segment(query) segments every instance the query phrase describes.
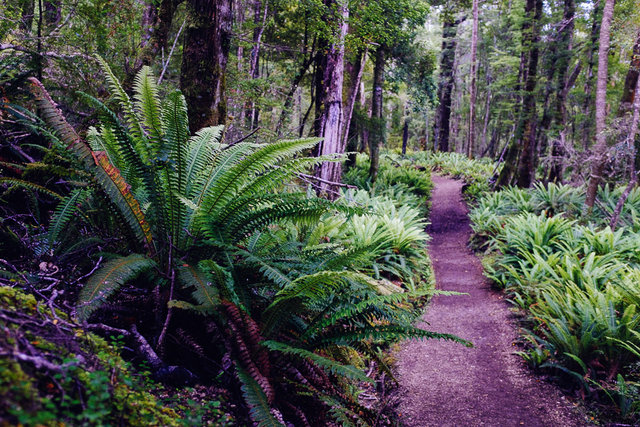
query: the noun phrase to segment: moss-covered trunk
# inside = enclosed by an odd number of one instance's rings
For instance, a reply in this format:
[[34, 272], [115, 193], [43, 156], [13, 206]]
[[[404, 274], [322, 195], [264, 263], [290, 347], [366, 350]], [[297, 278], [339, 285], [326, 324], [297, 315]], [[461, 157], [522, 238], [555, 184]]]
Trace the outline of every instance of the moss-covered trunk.
[[232, 9], [232, 0], [189, 0], [188, 5], [189, 22], [185, 34], [180, 81], [180, 87], [186, 99], [188, 107], [190, 128], [192, 132], [206, 126], [226, 123], [227, 107], [225, 92], [225, 75], [230, 45], [233, 16]]

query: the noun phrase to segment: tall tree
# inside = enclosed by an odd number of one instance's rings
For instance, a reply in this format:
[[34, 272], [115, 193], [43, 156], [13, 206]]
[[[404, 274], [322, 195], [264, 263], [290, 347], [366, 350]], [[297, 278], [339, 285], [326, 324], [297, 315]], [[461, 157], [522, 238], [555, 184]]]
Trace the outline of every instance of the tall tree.
[[466, 19], [466, 16], [457, 20], [451, 12], [444, 15], [442, 39], [442, 45], [438, 89], [438, 104], [435, 115], [434, 122], [434, 143], [438, 150], [445, 152], [449, 151], [450, 118], [451, 116], [452, 94], [454, 84], [455, 72], [454, 68], [456, 47], [456, 35], [458, 26]]
[[379, 162], [379, 153], [380, 147], [384, 140], [385, 126], [383, 118], [383, 94], [384, 72], [386, 57], [385, 47], [382, 45], [375, 50], [375, 60], [373, 80], [373, 86], [371, 116], [368, 139], [370, 160], [369, 179], [374, 183], [377, 178]]
[[225, 123], [227, 114], [227, 107], [225, 89], [226, 69], [232, 32], [233, 12], [232, 8], [233, 0], [188, 0], [188, 6], [189, 22], [185, 34], [180, 81], [180, 86], [188, 105], [190, 130], [195, 131], [205, 126]]
[[586, 192], [585, 207], [588, 211], [591, 211], [595, 202], [598, 187], [602, 179], [602, 175], [607, 156], [607, 137], [605, 132], [606, 120], [606, 100], [608, 69], [608, 56], [610, 44], [610, 33], [615, 0], [605, 0], [600, 31], [598, 57], [598, 66], [595, 107], [596, 125], [596, 142], [593, 151], [590, 176]]
[[[335, 36], [327, 51], [323, 65], [323, 91], [320, 95], [320, 103], [322, 107], [322, 112], [316, 124], [317, 128], [317, 135], [324, 138], [318, 148], [318, 155], [327, 155], [339, 153], [344, 153], [345, 148], [341, 136], [342, 124], [344, 117], [342, 92], [344, 76], [344, 61], [345, 49], [344, 44], [348, 27], [349, 9], [347, 0], [335, 0], [335, 10], [333, 18], [335, 25]], [[331, 188], [331, 182], [340, 182], [342, 173], [341, 162], [324, 162], [319, 167], [316, 175], [319, 179], [319, 193], [324, 193], [331, 198], [336, 194], [335, 189]], [[327, 4], [328, 10], [332, 9], [333, 0], [329, 0]]]
[[472, 10], [473, 20], [472, 25], [471, 48], [471, 82], [470, 89], [469, 112], [469, 130], [467, 146], [467, 157], [472, 158], [475, 145], [475, 113], [477, 89], [476, 78], [477, 80], [477, 55], [478, 33], [478, 0], [473, 0]]
[[522, 49], [521, 53], [519, 77], [516, 87], [516, 94], [524, 87], [524, 95], [516, 97], [521, 99], [521, 105], [517, 105], [519, 116], [514, 138], [508, 146], [504, 155], [504, 164], [496, 182], [497, 187], [508, 185], [517, 177], [518, 185], [528, 187], [531, 182], [533, 170], [533, 155], [535, 147], [535, 136], [537, 116], [535, 90], [537, 79], [537, 71], [539, 51], [538, 43], [540, 20], [542, 9], [542, 0], [527, 0], [525, 6], [525, 15], [522, 27]]

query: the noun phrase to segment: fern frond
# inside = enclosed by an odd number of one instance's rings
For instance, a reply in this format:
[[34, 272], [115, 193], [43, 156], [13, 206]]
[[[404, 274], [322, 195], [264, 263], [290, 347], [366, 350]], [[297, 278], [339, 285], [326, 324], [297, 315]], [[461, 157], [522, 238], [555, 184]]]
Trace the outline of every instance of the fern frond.
[[358, 381], [367, 382], [373, 382], [373, 380], [365, 375], [361, 370], [351, 365], [344, 365], [334, 360], [319, 355], [311, 351], [296, 347], [281, 342], [270, 340], [261, 342], [263, 345], [273, 351], [277, 351], [284, 354], [294, 355], [304, 360], [309, 360], [332, 374], [341, 376]]
[[383, 341], [397, 341], [401, 339], [439, 339], [448, 340], [460, 343], [468, 347], [473, 347], [472, 343], [468, 341], [451, 334], [438, 333], [409, 326], [382, 325], [378, 326], [369, 326], [346, 331], [335, 332], [333, 335], [325, 336], [321, 339], [313, 343], [313, 345], [319, 347], [330, 344], [335, 345], [351, 345], [360, 341], [366, 340]]
[[220, 140], [224, 126], [207, 127], [199, 130], [196, 135], [190, 138], [187, 144], [187, 152], [185, 170], [185, 180], [187, 185], [184, 195], [192, 195], [192, 189], [198, 177], [213, 163], [213, 159], [216, 154], [222, 147]]
[[40, 192], [48, 195], [59, 200], [64, 200], [64, 196], [61, 195], [43, 186], [21, 179], [4, 177], [0, 177], [0, 184], [7, 184], [11, 187], [20, 187], [34, 191]]
[[355, 283], [364, 288], [375, 289], [369, 278], [359, 273], [344, 271], [324, 271], [303, 276], [296, 279], [278, 293], [275, 299], [263, 312], [264, 334], [268, 336], [279, 326], [283, 326], [288, 321], [287, 317], [298, 313], [304, 305], [312, 305], [332, 294], [338, 293], [349, 288]]
[[271, 408], [268, 402], [267, 397], [258, 383], [243, 370], [239, 367], [236, 367], [236, 372], [238, 377], [242, 384], [241, 388], [246, 402], [250, 409], [250, 414], [251, 418], [258, 426], [263, 427], [269, 426], [276, 427], [282, 426], [271, 413]]
[[76, 189], [64, 200], [57, 206], [55, 211], [52, 216], [47, 234], [47, 241], [50, 248], [57, 242], [60, 235], [64, 231], [68, 224], [73, 218], [75, 213], [77, 212], [81, 205], [89, 194], [86, 190]]
[[123, 111], [127, 125], [137, 143], [136, 149], [144, 162], [149, 162], [151, 158], [147, 147], [143, 142], [144, 136], [144, 132], [140, 123], [140, 118], [136, 115], [132, 101], [122, 87], [119, 81], [105, 60], [99, 56], [96, 57], [107, 80], [111, 92], [118, 101]]
[[[318, 221], [321, 216], [336, 206], [330, 201], [325, 199], [319, 198], [295, 200], [282, 197], [280, 204], [276, 201], [271, 205], [257, 209], [244, 209], [234, 218], [227, 219], [223, 224], [225, 224], [223, 237], [232, 241], [237, 241], [256, 230], [260, 230], [269, 225], [276, 223], [285, 219], [291, 219], [298, 223], [310, 224]], [[205, 235], [211, 237], [218, 233], [220, 228], [220, 223], [209, 223], [205, 229]]]
[[205, 313], [211, 313], [220, 305], [219, 292], [215, 285], [210, 279], [216, 280], [229, 280], [223, 272], [219, 277], [214, 274], [206, 275], [192, 266], [186, 264], [178, 269], [178, 276], [184, 287], [194, 289], [192, 295], [195, 300], [199, 303], [198, 310]]
[[141, 254], [133, 254], [128, 256], [114, 259], [106, 263], [96, 272], [90, 277], [80, 293], [78, 302], [77, 313], [80, 320], [84, 321], [101, 305], [121, 286], [142, 272], [156, 266], [155, 262], [151, 259]]
[[147, 130], [150, 139], [148, 148], [152, 161], [156, 160], [159, 153], [163, 153], [163, 138], [164, 134], [161, 119], [160, 102], [158, 96], [158, 92], [155, 80], [149, 67], [144, 65], [137, 74], [134, 80], [135, 102], [135, 106], [140, 113], [139, 115], [143, 128]]
[[97, 160], [96, 179], [110, 199], [118, 208], [124, 219], [141, 243], [142, 243], [151, 251], [153, 247], [153, 237], [152, 232], [138, 201], [132, 194], [130, 185], [127, 183], [119, 172], [108, 160], [104, 153], [97, 153], [93, 155]]
[[138, 202], [131, 193], [131, 189], [118, 170], [109, 162], [105, 153], [94, 153], [85, 142], [81, 140], [75, 131], [68, 123], [63, 115], [40, 82], [34, 78], [30, 78], [31, 86], [45, 121], [60, 137], [62, 141], [68, 144], [68, 149], [73, 152], [87, 170], [93, 172], [96, 181], [109, 197], [111, 202], [117, 207], [129, 227], [140, 241], [151, 250], [153, 243], [151, 231]]
[[224, 205], [234, 198], [238, 190], [250, 178], [278, 164], [278, 162], [291, 157], [298, 153], [311, 148], [321, 140], [317, 138], [308, 138], [299, 140], [281, 141], [263, 146], [233, 166], [229, 169], [223, 171], [212, 187], [206, 193], [203, 205], [203, 212], [207, 215], [214, 211], [220, 206]]
[[186, 160], [189, 135], [187, 107], [184, 97], [179, 91], [174, 91], [169, 95], [162, 108], [162, 124], [165, 131], [164, 145], [163, 152], [159, 154], [162, 159], [167, 157], [170, 162], [167, 172], [167, 185], [171, 224], [175, 227], [171, 231], [177, 242], [181, 242], [186, 239], [188, 231], [182, 226], [188, 219], [188, 210], [179, 202], [178, 197], [185, 196], [187, 187], [186, 174]]

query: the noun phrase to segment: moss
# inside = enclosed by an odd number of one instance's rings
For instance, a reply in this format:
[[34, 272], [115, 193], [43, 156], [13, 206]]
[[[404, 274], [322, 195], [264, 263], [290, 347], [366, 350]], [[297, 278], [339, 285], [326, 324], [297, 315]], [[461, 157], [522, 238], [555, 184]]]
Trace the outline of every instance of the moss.
[[[12, 424], [53, 426], [69, 424], [112, 425], [180, 425], [180, 416], [173, 409], [166, 407], [144, 388], [148, 386], [119, 355], [116, 349], [101, 338], [77, 328], [59, 327], [60, 319], [69, 319], [62, 313], [56, 313], [59, 319], [51, 315], [51, 311], [42, 304], [38, 305], [34, 296], [9, 287], [0, 287], [0, 308], [6, 315], [5, 320], [0, 320], [0, 353], [5, 354], [0, 359], [0, 413], [6, 414], [3, 421]], [[45, 362], [41, 363], [12, 356], [17, 354], [26, 355]]]

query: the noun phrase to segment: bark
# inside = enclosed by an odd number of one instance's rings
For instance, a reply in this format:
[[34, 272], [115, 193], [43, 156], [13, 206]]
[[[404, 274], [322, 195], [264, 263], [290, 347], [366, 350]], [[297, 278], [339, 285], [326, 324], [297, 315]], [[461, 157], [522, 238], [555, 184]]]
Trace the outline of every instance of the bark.
[[22, 0], [21, 5], [21, 25], [24, 31], [28, 33], [31, 31], [32, 26], [34, 17], [35, 5], [35, 0]]
[[409, 126], [408, 118], [405, 118], [403, 127], [402, 144], [402, 156], [405, 156], [406, 154], [407, 145], [409, 136]]
[[535, 148], [536, 112], [535, 88], [537, 75], [539, 26], [538, 21], [541, 15], [542, 5], [542, 0], [527, 0], [525, 6], [525, 17], [522, 27], [523, 50], [521, 54], [519, 78], [515, 93], [519, 93], [524, 82], [524, 93], [519, 111], [518, 123], [513, 140], [506, 147], [503, 155], [504, 165], [496, 181], [496, 186], [501, 187], [511, 184], [515, 175], [518, 180], [518, 185], [529, 187], [531, 180], [533, 161], [533, 152]]
[[585, 151], [588, 150], [591, 132], [592, 114], [591, 107], [593, 103], [592, 89], [594, 76], [593, 71], [595, 64], [595, 54], [598, 44], [598, 35], [600, 31], [600, 21], [599, 16], [602, 11], [602, 7], [603, 1], [598, 1], [596, 5], [593, 9], [592, 23], [590, 40], [591, 40], [589, 51], [584, 89], [584, 100], [583, 109], [584, 119], [582, 125], [582, 131], [583, 147]]
[[180, 87], [188, 104], [190, 129], [194, 132], [202, 127], [225, 123], [227, 115], [227, 104], [225, 96], [225, 75], [230, 46], [233, 16], [232, 5], [232, 0], [188, 0], [189, 23], [185, 33], [180, 82]]
[[349, 130], [351, 127], [352, 118], [357, 96], [359, 91], [365, 66], [368, 49], [364, 49], [364, 51], [359, 51], [354, 61], [348, 63], [346, 69], [348, 70], [349, 80], [349, 84], [344, 111], [344, 121], [341, 131], [342, 145], [346, 148], [349, 135]]
[[149, 40], [143, 49], [140, 56], [142, 65], [151, 65], [160, 53], [167, 48], [169, 35], [171, 29], [176, 8], [184, 0], [162, 0], [159, 4], [155, 13]]
[[484, 119], [483, 123], [482, 138], [482, 142], [483, 152], [486, 153], [488, 149], [487, 146], [487, 136], [489, 124], [492, 95], [491, 87], [489, 86], [490, 80], [488, 76], [487, 80], [488, 84], [487, 85], [487, 92], [485, 104]]
[[615, 230], [623, 207], [632, 189], [637, 185], [638, 179], [636, 165], [636, 158], [638, 154], [637, 149], [636, 142], [638, 130], [638, 124], [640, 120], [640, 83], [636, 77], [636, 84], [635, 89], [633, 92], [633, 105], [632, 103], [633, 114], [629, 129], [627, 143], [632, 149], [633, 156], [632, 154], [629, 164], [630, 172], [630, 180], [622, 195], [618, 201], [611, 218], [610, 226], [612, 230]]
[[[253, 45], [250, 57], [250, 77], [253, 79], [257, 79], [260, 75], [259, 64], [260, 66], [260, 56], [261, 42], [265, 27], [268, 14], [268, 1], [256, 0], [254, 4], [254, 20]], [[247, 114], [250, 121], [249, 126], [252, 129], [258, 126], [259, 114], [259, 110], [256, 106], [255, 101], [251, 101]]]
[[43, 0], [44, 18], [45, 22], [48, 27], [52, 27], [56, 25], [60, 22], [61, 16], [61, 4], [60, 0]]
[[640, 71], [640, 32], [639, 32], [633, 48], [630, 67], [626, 76], [621, 102], [619, 115], [621, 116], [629, 112], [634, 104], [636, 93], [636, 89], [638, 78]]
[[294, 94], [297, 92], [300, 85], [314, 59], [313, 49], [309, 57], [309, 58], [304, 60], [294, 78], [290, 89], [285, 98], [285, 101], [278, 121], [276, 127], [277, 132], [279, 136], [282, 134], [282, 128], [284, 124], [287, 114], [292, 103]]
[[473, 152], [475, 145], [475, 118], [476, 96], [477, 62], [478, 27], [478, 0], [473, 0], [473, 19], [471, 43], [471, 79], [469, 109], [469, 131], [467, 147], [467, 155], [469, 158], [473, 158]]
[[452, 96], [455, 74], [454, 64], [455, 60], [456, 42], [456, 35], [458, 26], [465, 18], [458, 20], [448, 20], [443, 23], [443, 34], [442, 49], [440, 61], [440, 71], [438, 87], [438, 97], [439, 103], [436, 111], [434, 123], [434, 143], [438, 150], [446, 152], [449, 151], [450, 121], [451, 112]]
[[[318, 136], [324, 137], [318, 149], [318, 155], [343, 154], [345, 149], [341, 135], [343, 116], [343, 101], [342, 97], [344, 62], [344, 44], [348, 28], [349, 8], [346, 0], [337, 0], [336, 33], [336, 41], [330, 46], [326, 55], [326, 64], [323, 77], [324, 89], [322, 96], [324, 108], [322, 117], [320, 119]], [[342, 170], [340, 162], [323, 162], [315, 175], [319, 178], [318, 194], [325, 194], [330, 198], [334, 198], [338, 193], [331, 183], [341, 181]]]
[[369, 132], [368, 139], [370, 155], [370, 161], [369, 178], [371, 182], [375, 182], [377, 178], [379, 163], [379, 154], [380, 146], [384, 139], [384, 123], [382, 115], [383, 111], [383, 91], [385, 58], [385, 48], [381, 45], [376, 49], [373, 82], [373, 87], [371, 115], [371, 124], [369, 128]]
[[615, 0], [605, 0], [600, 31], [598, 57], [598, 67], [595, 106], [596, 130], [596, 144], [593, 150], [593, 157], [589, 182], [586, 192], [585, 207], [588, 211], [591, 211], [595, 202], [598, 187], [602, 179], [602, 175], [607, 156], [607, 140], [605, 132], [606, 120], [606, 98], [608, 67], [608, 57], [610, 42], [610, 32]]

